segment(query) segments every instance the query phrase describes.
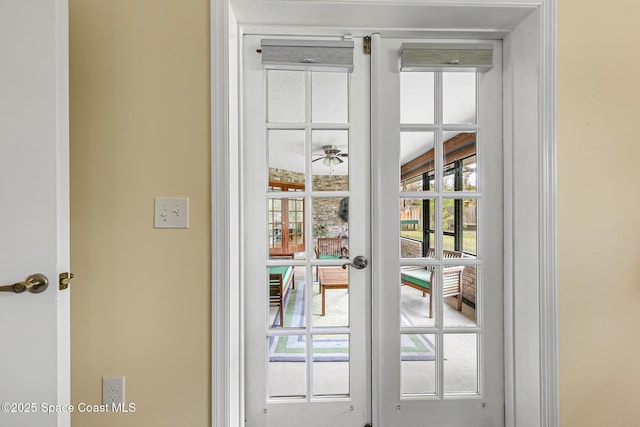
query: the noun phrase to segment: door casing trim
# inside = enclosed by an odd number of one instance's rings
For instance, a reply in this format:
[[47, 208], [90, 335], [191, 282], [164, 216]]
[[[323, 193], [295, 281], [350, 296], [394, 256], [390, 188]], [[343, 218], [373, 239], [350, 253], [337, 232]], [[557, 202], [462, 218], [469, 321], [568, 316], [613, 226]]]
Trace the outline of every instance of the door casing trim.
[[[504, 86], [505, 184], [505, 425], [515, 427], [528, 426], [555, 427], [559, 426], [558, 359], [557, 255], [557, 159], [556, 149], [557, 105], [557, 0], [421, 0], [412, 2], [428, 6], [479, 7], [489, 10], [512, 6], [530, 9], [529, 15], [505, 34], [494, 35], [505, 40]], [[241, 207], [239, 104], [240, 87], [238, 81], [242, 28], [236, 20], [229, 0], [211, 0], [211, 145], [212, 227], [212, 359], [211, 371], [212, 427], [244, 426], [243, 323], [240, 243], [243, 237], [238, 219]], [[457, 29], [455, 34], [468, 34], [473, 38], [484, 31]]]

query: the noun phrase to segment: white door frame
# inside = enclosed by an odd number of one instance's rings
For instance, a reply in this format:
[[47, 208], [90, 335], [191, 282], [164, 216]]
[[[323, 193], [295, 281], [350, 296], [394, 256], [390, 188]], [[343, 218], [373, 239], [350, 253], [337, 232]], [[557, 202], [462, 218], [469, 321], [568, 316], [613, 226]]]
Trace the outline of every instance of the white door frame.
[[[514, 427], [554, 427], [559, 426], [557, 316], [557, 189], [556, 159], [557, 63], [557, 0], [415, 0], [403, 3], [443, 9], [454, 8], [461, 11], [468, 7], [498, 16], [505, 11], [516, 10], [527, 12], [516, 22], [506, 22], [504, 27], [492, 29], [471, 27], [454, 27], [456, 33], [474, 37], [501, 37], [504, 41], [504, 95], [505, 295], [505, 401], [506, 425]], [[243, 307], [242, 303], [239, 211], [242, 207], [240, 201], [239, 114], [238, 55], [242, 31], [228, 0], [211, 0], [211, 29], [212, 239], [212, 425], [216, 427], [244, 425], [243, 328]], [[350, 1], [351, 6], [385, 5], [390, 2], [384, 0]], [[280, 6], [306, 1], [273, 0]], [[441, 34], [445, 29], [430, 29], [431, 34]], [[230, 0], [247, 3], [251, 0]]]

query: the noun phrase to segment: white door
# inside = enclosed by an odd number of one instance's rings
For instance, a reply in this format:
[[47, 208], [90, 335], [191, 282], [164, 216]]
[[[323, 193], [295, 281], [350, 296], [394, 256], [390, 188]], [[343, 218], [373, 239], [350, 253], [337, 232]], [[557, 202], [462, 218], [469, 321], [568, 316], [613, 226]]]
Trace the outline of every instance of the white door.
[[374, 344], [379, 342], [374, 377], [377, 426], [477, 426], [496, 427], [504, 425], [503, 296], [502, 110], [501, 42], [482, 42], [492, 47], [494, 67], [488, 72], [462, 71], [400, 71], [400, 50], [408, 43], [423, 46], [424, 40], [387, 39], [374, 35], [372, 43], [372, 106], [374, 169], [379, 179], [374, 180], [373, 230], [374, 244], [372, 268], [374, 296]]
[[33, 1], [12, 0], [0, 2], [0, 114], [0, 197], [3, 203], [0, 218], [0, 286], [21, 282], [34, 273], [41, 273], [49, 279], [48, 288], [42, 292], [0, 292], [0, 414], [0, 425], [15, 427], [69, 426], [69, 411], [51, 409], [51, 406], [69, 404], [69, 290], [58, 290], [58, 274], [69, 271], [68, 159], [68, 72], [67, 1]]
[[[494, 43], [496, 68], [487, 73], [400, 73], [401, 44], [410, 40], [373, 38], [372, 57], [362, 54], [362, 39], [355, 38], [354, 73], [320, 73], [313, 71], [264, 70], [259, 60], [260, 37], [244, 37], [243, 82], [243, 229], [246, 407], [247, 426], [327, 425], [363, 426], [369, 423], [386, 426], [436, 425], [441, 426], [474, 425], [499, 426], [504, 423], [502, 320], [502, 192], [500, 43]], [[368, 268], [341, 273], [340, 265], [360, 254], [373, 261]], [[348, 219], [341, 218], [341, 201], [349, 200]]]
[[368, 86], [369, 60], [362, 52], [362, 38], [355, 38], [354, 72], [264, 70], [259, 53], [261, 38], [247, 35], [244, 39], [243, 158], [243, 235], [246, 354], [246, 419], [249, 426], [344, 426], [363, 425], [370, 420], [370, 355], [369, 269], [341, 269], [343, 264], [359, 255], [369, 259], [369, 135]]

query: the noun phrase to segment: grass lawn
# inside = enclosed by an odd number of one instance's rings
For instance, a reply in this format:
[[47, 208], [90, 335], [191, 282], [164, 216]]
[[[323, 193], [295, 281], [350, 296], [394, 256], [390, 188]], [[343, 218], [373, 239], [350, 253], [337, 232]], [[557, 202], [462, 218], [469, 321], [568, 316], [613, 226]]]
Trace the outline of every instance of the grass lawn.
[[423, 235], [423, 231], [419, 230], [402, 230], [401, 232], [401, 236], [404, 237], [412, 238], [413, 239], [422, 241]]

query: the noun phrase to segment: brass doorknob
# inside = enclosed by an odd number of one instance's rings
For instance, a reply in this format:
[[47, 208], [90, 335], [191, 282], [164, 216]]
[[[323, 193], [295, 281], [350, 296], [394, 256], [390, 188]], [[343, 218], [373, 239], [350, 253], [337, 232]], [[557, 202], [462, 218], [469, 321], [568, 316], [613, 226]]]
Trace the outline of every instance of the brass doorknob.
[[32, 293], [38, 293], [42, 292], [47, 289], [49, 282], [46, 276], [40, 273], [36, 273], [27, 277], [25, 281], [16, 283], [10, 285], [0, 286], [0, 292], [6, 292], [21, 293], [27, 290]]

